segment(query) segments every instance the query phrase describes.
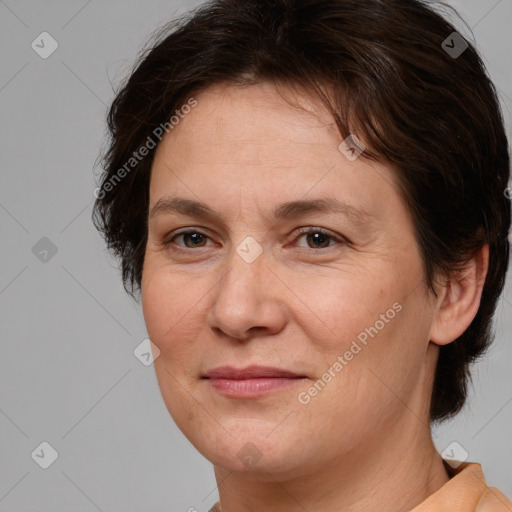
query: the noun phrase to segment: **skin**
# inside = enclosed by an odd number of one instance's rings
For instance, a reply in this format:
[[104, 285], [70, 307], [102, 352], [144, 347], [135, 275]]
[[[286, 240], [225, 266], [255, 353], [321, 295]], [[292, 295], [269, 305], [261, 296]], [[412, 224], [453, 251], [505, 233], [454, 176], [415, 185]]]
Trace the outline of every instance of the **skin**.
[[[142, 283], [143, 312], [150, 339], [161, 351], [154, 364], [159, 386], [168, 411], [192, 444], [214, 465], [223, 512], [260, 511], [407, 511], [415, 507], [449, 480], [432, 440], [428, 414], [433, 376], [440, 346], [452, 341], [467, 328], [478, 308], [488, 257], [486, 246], [468, 263], [465, 273], [439, 280], [437, 299], [427, 289], [411, 217], [397, 190], [393, 167], [359, 158], [350, 162], [338, 148], [342, 138], [325, 107], [305, 92], [264, 83], [249, 86], [215, 85], [195, 95], [198, 104], [163, 138], [156, 151], [150, 182], [150, 209], [162, 198], [176, 196], [203, 202], [218, 213], [218, 218], [202, 218], [162, 210], [150, 217]], [[291, 386], [260, 398], [244, 399], [221, 396], [201, 375], [220, 364], [241, 368], [251, 364], [274, 366], [307, 376]], [[298, 400], [351, 346], [352, 341], [398, 301], [402, 308], [306, 405]], [[277, 222], [269, 213], [282, 202], [332, 197], [366, 211], [367, 217], [357, 220], [344, 214], [311, 212]], [[256, 240], [263, 252], [250, 264], [236, 250], [248, 235]], [[335, 238], [315, 238], [297, 232], [300, 227], [324, 228]], [[172, 237], [182, 227], [205, 235]], [[255, 464], [240, 456], [252, 449], [260, 457]]]

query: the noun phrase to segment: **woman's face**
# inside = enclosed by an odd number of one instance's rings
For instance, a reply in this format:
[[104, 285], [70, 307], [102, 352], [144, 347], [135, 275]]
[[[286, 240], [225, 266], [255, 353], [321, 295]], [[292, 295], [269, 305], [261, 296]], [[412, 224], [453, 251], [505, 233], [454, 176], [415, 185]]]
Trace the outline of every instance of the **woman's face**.
[[142, 282], [143, 310], [149, 337], [161, 352], [154, 364], [163, 399], [176, 424], [205, 457], [223, 468], [266, 475], [292, 475], [378, 452], [405, 429], [426, 429], [430, 388], [438, 351], [428, 341], [436, 307], [425, 290], [420, 253], [414, 238], [412, 221], [398, 193], [392, 169], [338, 149], [342, 140], [335, 124], [323, 106], [309, 96], [293, 93], [305, 110], [290, 105], [270, 83], [243, 87], [217, 85], [195, 96], [197, 103], [159, 143], [152, 168], [147, 243]]

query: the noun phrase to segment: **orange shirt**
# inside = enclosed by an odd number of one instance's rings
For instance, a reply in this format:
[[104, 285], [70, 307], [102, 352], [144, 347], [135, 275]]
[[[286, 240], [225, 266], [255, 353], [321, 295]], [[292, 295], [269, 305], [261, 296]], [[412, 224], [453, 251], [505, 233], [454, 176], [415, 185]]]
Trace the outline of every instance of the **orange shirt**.
[[[461, 464], [455, 469], [444, 463], [451, 479], [446, 484], [409, 512], [512, 512], [512, 502], [502, 493], [494, 487], [488, 487], [480, 464], [467, 462]], [[218, 502], [208, 512], [222, 512]]]
[[494, 487], [488, 487], [480, 464], [467, 462], [462, 464], [455, 469], [445, 465], [451, 479], [441, 488], [419, 505], [410, 512], [512, 512], [512, 502], [502, 493]]

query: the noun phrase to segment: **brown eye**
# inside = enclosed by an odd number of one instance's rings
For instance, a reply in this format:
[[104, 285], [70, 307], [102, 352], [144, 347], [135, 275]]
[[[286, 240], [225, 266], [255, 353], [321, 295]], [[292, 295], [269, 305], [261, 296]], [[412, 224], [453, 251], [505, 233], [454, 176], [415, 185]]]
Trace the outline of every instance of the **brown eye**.
[[[206, 242], [206, 238], [203, 234], [199, 233], [194, 232], [190, 233], [187, 233], [183, 234], [183, 239], [187, 247], [197, 247], [204, 246], [205, 240]], [[188, 239], [190, 242], [190, 246], [187, 242]]]
[[204, 247], [208, 238], [206, 235], [198, 231], [192, 230], [184, 231], [176, 234], [169, 239], [164, 242], [164, 245], [170, 245], [171, 243], [175, 243], [176, 239], [182, 238], [184, 244], [175, 244], [179, 247], [193, 248]]
[[305, 238], [307, 244], [307, 248], [316, 249], [322, 249], [344, 242], [341, 237], [336, 236], [320, 228], [301, 228], [298, 232], [302, 234], [297, 239]]
[[316, 246], [311, 248], [318, 248], [319, 245], [321, 248], [329, 246], [330, 239], [329, 235], [319, 232], [314, 232], [306, 234], [306, 239], [308, 243], [311, 246], [315, 245]]

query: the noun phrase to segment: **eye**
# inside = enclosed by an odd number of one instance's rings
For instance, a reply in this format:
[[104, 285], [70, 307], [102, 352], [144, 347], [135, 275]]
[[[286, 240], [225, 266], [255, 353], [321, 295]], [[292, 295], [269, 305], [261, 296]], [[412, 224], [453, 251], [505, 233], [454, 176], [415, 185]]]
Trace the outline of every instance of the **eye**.
[[187, 230], [175, 234], [170, 238], [164, 241], [162, 245], [167, 246], [174, 242], [176, 239], [181, 237], [185, 245], [175, 244], [179, 247], [192, 248], [200, 248], [206, 246], [206, 241], [209, 237], [203, 233], [197, 230]]
[[[333, 245], [337, 242], [342, 244], [347, 242], [343, 238], [335, 235], [321, 228], [313, 227], [305, 227], [298, 230], [301, 235], [297, 239], [301, 239], [305, 235], [306, 242], [308, 245], [307, 247], [315, 249], [321, 249], [329, 247]], [[332, 244], [329, 242], [335, 242]]]
[[[307, 246], [305, 248], [318, 249], [323, 249], [337, 244], [343, 244], [348, 242], [343, 237], [335, 235], [321, 228], [313, 227], [305, 227], [298, 230], [300, 236], [294, 240], [299, 240], [305, 237]], [[183, 248], [188, 249], [201, 248], [206, 246], [209, 239], [207, 235], [198, 230], [189, 229], [174, 234], [163, 242], [164, 247], [173, 244]], [[181, 238], [184, 244], [176, 244], [175, 240]]]

